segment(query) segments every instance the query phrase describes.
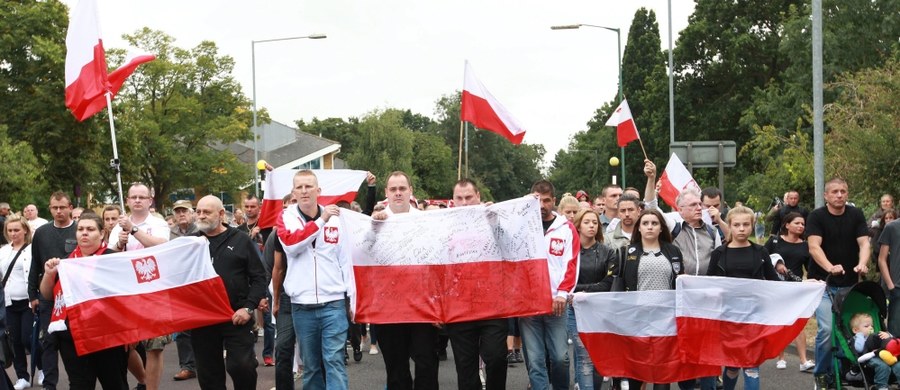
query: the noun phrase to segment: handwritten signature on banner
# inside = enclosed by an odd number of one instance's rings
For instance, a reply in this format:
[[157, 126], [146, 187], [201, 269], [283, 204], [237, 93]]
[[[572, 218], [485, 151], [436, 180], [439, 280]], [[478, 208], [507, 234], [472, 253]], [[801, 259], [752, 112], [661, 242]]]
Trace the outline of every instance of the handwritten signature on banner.
[[345, 235], [352, 248], [354, 265], [436, 265], [512, 259], [533, 259], [545, 257], [539, 202], [535, 198], [526, 197], [486, 206], [474, 206], [458, 207], [412, 214], [394, 214], [384, 221], [375, 221], [365, 215], [343, 209], [340, 216]]

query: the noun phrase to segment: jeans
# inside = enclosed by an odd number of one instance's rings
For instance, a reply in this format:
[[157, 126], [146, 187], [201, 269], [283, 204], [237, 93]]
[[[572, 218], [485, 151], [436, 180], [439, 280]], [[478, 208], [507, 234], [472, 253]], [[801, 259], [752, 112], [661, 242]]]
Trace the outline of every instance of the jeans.
[[[26, 298], [25, 300], [13, 300], [11, 305], [6, 307], [6, 324], [14, 354], [13, 365], [17, 377], [26, 379], [30, 378], [29, 370], [27, 362], [26, 351], [31, 349], [32, 331], [34, 316], [28, 304], [29, 303]], [[37, 359], [38, 363], [42, 359]]]
[[813, 371], [814, 376], [825, 375], [831, 375], [833, 370], [832, 365], [832, 323], [833, 319], [831, 295], [835, 294], [846, 288], [842, 288], [827, 286], [815, 314], [818, 328], [815, 340], [815, 361], [816, 365]]
[[277, 328], [275, 340], [275, 386], [276, 390], [294, 390], [293, 366], [294, 350], [296, 342], [296, 335], [293, 324], [292, 311], [292, 307], [289, 296], [281, 293], [280, 302], [280, 306], [276, 321]]
[[[272, 357], [274, 349], [275, 329], [275, 325], [272, 321], [272, 316], [270, 311], [264, 311], [262, 314], [263, 322], [262, 326], [263, 334], [263, 342], [262, 357]], [[272, 295], [267, 291], [266, 296], [268, 302], [272, 302]]]
[[888, 332], [895, 335], [900, 335], [900, 287], [895, 286], [895, 288], [889, 291], [888, 296], [889, 301], [888, 310]]
[[[569, 389], [569, 366], [566, 321], [566, 316], [544, 315], [540, 316], [524, 317], [519, 319], [520, 331], [524, 348], [526, 365], [530, 383], [533, 390], [549, 390], [552, 382], [553, 389], [564, 390]], [[546, 365], [549, 357], [549, 367]]]
[[347, 315], [345, 309], [345, 300], [341, 299], [323, 304], [308, 305], [300, 304], [292, 304], [292, 312], [296, 336], [300, 343], [301, 352], [304, 360], [303, 383], [302, 388], [306, 390], [320, 390], [329, 389], [347, 389], [349, 385], [344, 360], [344, 356], [348, 327]]
[[[759, 390], [760, 384], [759, 376], [760, 372], [758, 367], [748, 368], [739, 368], [725, 367], [723, 371], [723, 390], [731, 390], [735, 389], [738, 379], [738, 372], [739, 370], [743, 372], [744, 382], [744, 390]], [[729, 373], [730, 373], [734, 376], [732, 377]]]
[[567, 326], [568, 332], [573, 341], [574, 348], [575, 382], [580, 390], [593, 390], [595, 386], [599, 389], [602, 384], [602, 376], [597, 372], [585, 347], [577, 332], [576, 321], [574, 307], [570, 305], [567, 310]]
[[896, 378], [900, 381], [900, 364], [894, 364], [893, 366], [889, 366], [879, 358], [876, 357], [869, 360], [867, 364], [874, 369], [874, 384], [879, 387], [887, 387], [889, 383], [890, 375], [892, 372]]
[[694, 390], [698, 380], [699, 382], [700, 390], [717, 390], [717, 383], [716, 377], [702, 377], [700, 378], [694, 379], [678, 382], [679, 390]]
[[187, 370], [196, 372], [193, 348], [191, 342], [191, 334], [189, 329], [183, 332], [176, 333], [175, 338], [175, 342], [179, 361], [179, 365], [182, 370]]

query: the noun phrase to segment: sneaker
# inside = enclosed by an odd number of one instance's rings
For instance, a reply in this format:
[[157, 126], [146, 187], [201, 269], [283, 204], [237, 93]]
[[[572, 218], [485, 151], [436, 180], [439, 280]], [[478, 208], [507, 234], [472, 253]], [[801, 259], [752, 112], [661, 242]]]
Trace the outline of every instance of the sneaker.
[[853, 383], [861, 383], [863, 380], [863, 376], [861, 372], [854, 369], [852, 369], [845, 374], [845, 378], [848, 382]]
[[263, 356], [264, 366], [274, 366], [274, 361], [272, 357], [270, 356]]
[[21, 378], [13, 385], [14, 389], [18, 390], [22, 390], [31, 387], [31, 383], [27, 380], [23, 378]]
[[363, 354], [361, 350], [359, 349], [354, 349], [353, 354], [353, 358], [355, 362], [359, 362], [362, 360]]
[[[827, 374], [822, 374], [824, 375], [819, 375], [815, 376], [814, 381], [814, 390], [825, 390], [831, 388], [832, 386], [831, 384], [832, 382]], [[848, 376], [850, 373], [848, 371]]]
[[[781, 370], [786, 369], [787, 365], [786, 361], [784, 360], [778, 360], [776, 363], [776, 369], [777, 369]], [[801, 366], [802, 368], [802, 365]]]
[[372, 345], [369, 350], [369, 354], [371, 355], [375, 355], [379, 354], [378, 347], [377, 349], [376, 345]]
[[808, 360], [800, 364], [800, 371], [804, 372], [809, 370], [815, 367], [815, 362], [811, 360]]
[[514, 351], [516, 362], [521, 363], [525, 362], [521, 351], [519, 350]]
[[508, 365], [511, 365], [516, 363], [517, 362], [515, 356], [515, 354], [511, 351], [509, 351], [506, 358]]
[[44, 374], [42, 370], [38, 370], [36, 385], [40, 386], [43, 385], [44, 377], [45, 379]]
[[567, 344], [570, 345], [574, 344], [573, 343], [572, 339], [570, 338], [567, 339]]

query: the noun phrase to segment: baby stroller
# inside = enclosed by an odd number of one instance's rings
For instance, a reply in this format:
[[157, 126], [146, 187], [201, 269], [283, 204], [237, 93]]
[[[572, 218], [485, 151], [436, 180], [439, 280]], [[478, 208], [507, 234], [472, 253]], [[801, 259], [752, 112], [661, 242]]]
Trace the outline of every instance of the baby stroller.
[[887, 314], [887, 307], [885, 293], [880, 285], [871, 281], [863, 281], [848, 289], [832, 296], [833, 325], [832, 330], [833, 366], [836, 376], [835, 385], [837, 389], [841, 389], [844, 385], [869, 389], [869, 384], [873, 383], [874, 371], [870, 368], [857, 362], [859, 355], [853, 348], [850, 343], [854, 336], [850, 322], [853, 315], [857, 313], [867, 313], [872, 316], [875, 332], [882, 332]]

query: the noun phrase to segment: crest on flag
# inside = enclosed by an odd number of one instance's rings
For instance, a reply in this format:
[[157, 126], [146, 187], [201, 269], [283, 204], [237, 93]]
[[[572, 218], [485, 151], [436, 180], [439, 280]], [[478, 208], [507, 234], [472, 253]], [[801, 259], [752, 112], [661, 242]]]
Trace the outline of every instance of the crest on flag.
[[160, 278], [156, 260], [154, 256], [149, 256], [131, 260], [138, 283], [147, 283]]
[[339, 234], [338, 227], [334, 226], [326, 226], [324, 229], [324, 235], [325, 233], [324, 242], [332, 244], [337, 244], [339, 239]]
[[65, 303], [63, 295], [61, 288], [57, 293], [54, 299], [54, 303], [53, 314], [55, 316], [60, 316], [65, 308]]
[[549, 254], [555, 256], [562, 256], [564, 253], [565, 243], [563, 239], [559, 238], [551, 238], [549, 250]]

